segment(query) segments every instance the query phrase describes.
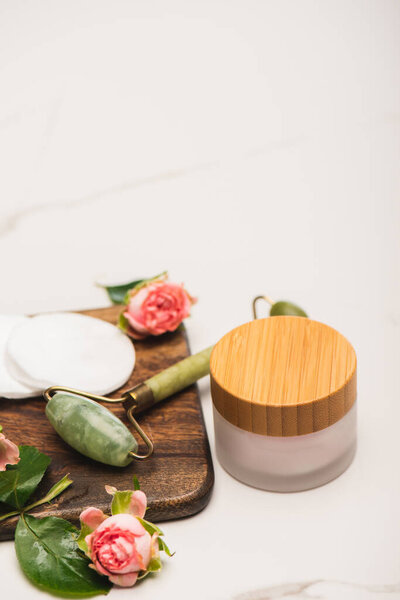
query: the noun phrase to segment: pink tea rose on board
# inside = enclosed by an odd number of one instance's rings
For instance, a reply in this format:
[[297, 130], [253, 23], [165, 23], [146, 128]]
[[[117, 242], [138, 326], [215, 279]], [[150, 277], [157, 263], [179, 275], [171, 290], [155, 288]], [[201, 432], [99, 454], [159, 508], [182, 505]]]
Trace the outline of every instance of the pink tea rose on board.
[[93, 567], [100, 573], [109, 577], [111, 582], [120, 586], [129, 587], [135, 584], [141, 570], [145, 572], [155, 551], [158, 552], [158, 546], [154, 545], [154, 540], [135, 517], [129, 514], [116, 514], [103, 520], [95, 530], [85, 538], [88, 548], [88, 554], [93, 563]]
[[0, 471], [5, 471], [7, 465], [14, 465], [18, 463], [20, 459], [19, 454], [19, 450], [18, 446], [6, 438], [2, 432], [0, 427]]
[[159, 557], [160, 547], [170, 555], [168, 548], [163, 542], [159, 542], [159, 535], [163, 534], [157, 527], [143, 519], [146, 510], [147, 502], [146, 496], [141, 490], [120, 492], [110, 486], [106, 486], [106, 491], [114, 497], [111, 506], [113, 516], [108, 516], [98, 509], [93, 507], [88, 508], [81, 513], [80, 518], [82, 528], [78, 544], [92, 561], [90, 566], [99, 573], [108, 577], [111, 582], [122, 587], [130, 587], [149, 573], [161, 570], [161, 562]]
[[174, 332], [182, 321], [189, 316], [191, 307], [196, 301], [185, 289], [183, 285], [167, 281], [164, 277], [141, 284], [132, 289], [128, 294], [127, 303], [120, 320], [120, 324], [126, 333], [134, 339], [142, 339], [150, 335], [158, 336], [166, 332]]

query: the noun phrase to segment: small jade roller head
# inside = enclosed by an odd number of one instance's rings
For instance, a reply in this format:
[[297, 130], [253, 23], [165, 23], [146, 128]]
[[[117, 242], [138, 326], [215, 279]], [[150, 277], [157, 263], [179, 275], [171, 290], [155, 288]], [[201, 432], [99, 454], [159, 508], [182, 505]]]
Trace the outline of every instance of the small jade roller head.
[[120, 402], [125, 399], [114, 400], [103, 397], [98, 397], [87, 393], [60, 387], [53, 387], [45, 391], [44, 396], [47, 401], [45, 413], [48, 419], [56, 431], [65, 442], [80, 453], [92, 459], [112, 466], [123, 467], [129, 464], [133, 458], [140, 459], [149, 457], [153, 451], [153, 444], [135, 420], [131, 413], [133, 407], [128, 407], [127, 414], [128, 418], [147, 446], [147, 452], [143, 455], [137, 454], [138, 448], [138, 443], [129, 430], [120, 419], [97, 401]]
[[303, 309], [297, 305], [291, 302], [282, 300], [274, 302], [269, 296], [265, 295], [260, 295], [254, 298], [252, 306], [253, 310], [253, 318], [258, 319], [256, 307], [259, 300], [264, 300], [270, 305], [270, 309], [269, 316], [290, 316], [308, 317], [307, 313]]

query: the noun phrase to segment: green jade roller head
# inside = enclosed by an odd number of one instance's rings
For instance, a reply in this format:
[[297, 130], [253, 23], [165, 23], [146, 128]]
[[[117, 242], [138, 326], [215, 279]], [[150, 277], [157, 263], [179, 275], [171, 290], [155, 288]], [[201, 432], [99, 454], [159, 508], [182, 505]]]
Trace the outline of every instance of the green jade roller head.
[[[52, 386], [43, 393], [46, 401], [46, 415], [53, 427], [64, 441], [80, 453], [90, 458], [108, 465], [123, 467], [129, 464], [134, 458], [141, 460], [149, 457], [153, 452], [153, 443], [141, 428], [134, 416], [146, 410], [155, 404], [180, 391], [209, 373], [210, 357], [212, 346], [181, 361], [159, 373], [124, 393], [121, 398], [113, 399], [62, 386]], [[129, 430], [115, 415], [97, 402], [122, 403], [126, 410], [128, 419], [145, 444], [147, 449], [145, 454], [138, 454], [138, 443]]]

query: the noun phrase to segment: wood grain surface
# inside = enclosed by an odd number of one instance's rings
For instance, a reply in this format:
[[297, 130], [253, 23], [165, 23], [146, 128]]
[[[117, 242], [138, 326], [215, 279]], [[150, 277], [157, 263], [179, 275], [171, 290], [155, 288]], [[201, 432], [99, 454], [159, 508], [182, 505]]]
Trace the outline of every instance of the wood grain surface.
[[[109, 484], [121, 489], [132, 489], [132, 475], [137, 474], [142, 490], [147, 494], [149, 506], [146, 517], [153, 522], [190, 516], [203, 509], [209, 501], [214, 481], [213, 467], [200, 402], [197, 386], [193, 385], [160, 404], [138, 418], [143, 428], [152, 438], [155, 448], [153, 456], [144, 461], [134, 461], [128, 466], [121, 469], [104, 465], [82, 456], [63, 442], [52, 428], [45, 415], [44, 399], [12, 400], [0, 399], [0, 421], [7, 436], [18, 444], [34, 445], [52, 458], [51, 464], [33, 499], [43, 496], [57, 480], [68, 472], [74, 483], [49, 507], [40, 507], [31, 513], [41, 517], [51, 515], [65, 518], [77, 524], [81, 510], [89, 506], [95, 506], [108, 513], [111, 497], [105, 492], [104, 485]], [[135, 343], [136, 355], [135, 368], [127, 384], [109, 396], [116, 397], [126, 390], [190, 354], [185, 331], [182, 325], [177, 332]], [[80, 312], [115, 324], [119, 311], [119, 306]], [[18, 518], [12, 518], [0, 523], [0, 540], [12, 539]], [[116, 414], [129, 426], [122, 406], [106, 406]]]
[[334, 329], [322, 323], [307, 318], [292, 316], [275, 316], [269, 318], [256, 320], [238, 327], [228, 333], [215, 345], [210, 360], [212, 396], [216, 408], [227, 420], [241, 428], [255, 433], [274, 436], [291, 436], [311, 433], [325, 428], [342, 418], [354, 403], [356, 396], [356, 356], [353, 348], [346, 338]]

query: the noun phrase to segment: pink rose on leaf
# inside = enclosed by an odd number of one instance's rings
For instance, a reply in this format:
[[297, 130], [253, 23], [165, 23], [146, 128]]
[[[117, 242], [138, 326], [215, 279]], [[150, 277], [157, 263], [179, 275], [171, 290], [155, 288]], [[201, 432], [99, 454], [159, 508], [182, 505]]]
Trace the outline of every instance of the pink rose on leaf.
[[151, 334], [157, 336], [167, 332], [174, 332], [182, 321], [189, 316], [191, 307], [196, 301], [184, 288], [183, 285], [166, 281], [167, 274], [140, 284], [129, 291], [126, 298], [126, 306], [120, 317], [120, 327], [130, 336], [135, 339], [143, 339]]
[[2, 428], [0, 425], [0, 471], [5, 471], [7, 465], [14, 465], [18, 463], [20, 459], [19, 454], [19, 450], [18, 446], [6, 438], [2, 432]]
[[110, 486], [106, 486], [106, 491], [113, 496], [111, 508], [112, 516], [105, 515], [101, 510], [93, 507], [88, 508], [81, 513], [80, 518], [82, 527], [78, 542], [79, 547], [85, 552], [92, 562], [91, 567], [101, 574], [107, 576], [112, 583], [124, 587], [132, 586], [150, 572], [158, 571], [162, 568], [159, 556], [160, 547], [170, 555], [169, 550], [164, 541], [159, 541], [159, 536], [163, 534], [157, 527], [143, 519], [146, 510], [147, 502], [146, 496], [141, 490], [129, 491], [119, 491]]
[[92, 559], [93, 566], [98, 572], [109, 577], [111, 582], [124, 587], [134, 586], [140, 572], [146, 570], [151, 558], [153, 542], [150, 535], [136, 518], [129, 514], [118, 514], [104, 519], [94, 531], [85, 538], [88, 548], [88, 556]]

